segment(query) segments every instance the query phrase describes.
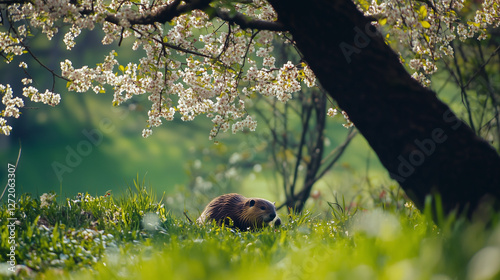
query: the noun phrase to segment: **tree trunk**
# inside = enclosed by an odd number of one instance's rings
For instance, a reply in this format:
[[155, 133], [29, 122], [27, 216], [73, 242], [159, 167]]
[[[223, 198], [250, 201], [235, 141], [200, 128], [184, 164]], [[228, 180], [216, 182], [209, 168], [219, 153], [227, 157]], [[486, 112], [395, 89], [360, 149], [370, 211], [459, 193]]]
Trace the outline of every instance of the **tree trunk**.
[[279, 16], [279, 20], [288, 27], [298, 48], [315, 73], [323, 88], [334, 98], [367, 140], [392, 178], [396, 179], [418, 207], [422, 208], [426, 196], [436, 192], [441, 194], [444, 210], [448, 212], [456, 208], [474, 210], [485, 197], [500, 198], [500, 157], [492, 147], [474, 134], [468, 126], [456, 117], [449, 107], [440, 101], [432, 91], [422, 86], [412, 78], [400, 63], [397, 55], [388, 47], [367, 18], [355, 7], [351, 0], [270, 0]]

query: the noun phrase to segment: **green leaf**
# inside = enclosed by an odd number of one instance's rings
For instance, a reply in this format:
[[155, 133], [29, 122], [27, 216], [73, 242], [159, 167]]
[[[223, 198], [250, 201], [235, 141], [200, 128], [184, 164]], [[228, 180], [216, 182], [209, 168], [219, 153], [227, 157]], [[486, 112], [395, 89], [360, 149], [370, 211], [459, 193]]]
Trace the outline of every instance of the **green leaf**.
[[469, 21], [466, 23], [469, 25], [474, 25], [476, 27], [480, 27], [480, 23]]
[[424, 18], [427, 16], [427, 7], [424, 5], [422, 5], [419, 10], [420, 13], [423, 19]]
[[422, 21], [420, 22], [422, 26], [422, 27], [426, 28], [430, 28], [431, 25], [430, 24], [428, 21]]
[[379, 24], [382, 26], [384, 26], [387, 22], [387, 18], [383, 18], [379, 20]]

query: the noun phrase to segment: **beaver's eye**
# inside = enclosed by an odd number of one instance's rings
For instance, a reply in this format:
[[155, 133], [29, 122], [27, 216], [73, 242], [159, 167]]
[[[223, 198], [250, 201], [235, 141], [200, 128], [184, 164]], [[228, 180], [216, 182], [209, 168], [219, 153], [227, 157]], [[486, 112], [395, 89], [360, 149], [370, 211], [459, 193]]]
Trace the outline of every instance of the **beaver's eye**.
[[260, 208], [261, 210], [265, 210], [267, 209], [263, 206], [261, 206]]

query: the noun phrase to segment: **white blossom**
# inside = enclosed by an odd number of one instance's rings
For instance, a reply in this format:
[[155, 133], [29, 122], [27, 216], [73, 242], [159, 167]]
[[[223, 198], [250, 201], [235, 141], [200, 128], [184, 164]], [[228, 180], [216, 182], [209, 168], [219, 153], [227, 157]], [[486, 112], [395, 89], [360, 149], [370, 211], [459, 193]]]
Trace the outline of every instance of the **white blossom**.
[[[300, 91], [303, 85], [310, 87], [317, 86], [315, 73], [306, 63], [291, 61], [281, 65], [275, 57], [274, 40], [291, 43], [281, 32], [244, 30], [235, 24], [229, 25], [216, 17], [212, 19], [202, 10], [194, 10], [176, 17], [167, 24], [132, 24], [135, 20], [153, 15], [174, 0], [156, 1], [33, 0], [25, 3], [7, 4], [8, 13], [14, 28], [10, 31], [0, 25], [0, 50], [6, 62], [19, 61], [20, 81], [23, 85], [22, 92], [14, 95], [9, 84], [0, 86], [4, 108], [0, 117], [1, 133], [8, 135], [12, 129], [7, 123], [9, 117], [20, 117], [19, 110], [27, 100], [54, 106], [60, 103], [60, 94], [36, 88], [28, 70], [30, 61], [24, 58], [27, 37], [40, 32], [50, 40], [60, 31], [64, 32], [61, 39], [68, 50], [73, 50], [77, 44], [76, 38], [85, 30], [101, 29], [102, 33], [101, 43], [107, 45], [127, 39], [132, 43], [132, 50], [145, 53], [138, 61], [130, 62], [113, 50], [96, 65], [76, 65], [69, 59], [60, 58], [60, 76], [67, 80], [67, 90], [74, 92], [92, 92], [99, 94], [111, 91], [113, 105], [119, 106], [137, 96], [145, 95], [150, 106], [147, 110], [148, 119], [142, 135], [148, 138], [156, 127], [175, 118], [190, 121], [201, 115], [205, 115], [212, 120], [213, 125], [208, 137], [214, 139], [218, 133], [230, 130], [234, 133], [245, 130], [255, 130], [257, 122], [247, 113], [248, 100], [258, 94], [274, 98], [282, 102], [290, 100], [293, 94]], [[430, 86], [430, 78], [437, 70], [437, 62], [444, 57], [452, 57], [454, 53], [451, 43], [454, 39], [487, 38], [487, 29], [500, 27], [498, 0], [484, 0], [471, 19], [460, 21], [457, 15], [465, 8], [463, 0], [432, 1], [434, 7], [429, 7], [426, 1], [402, 1], [391, 0], [373, 1], [368, 6], [358, 6], [365, 14], [383, 19], [373, 25], [379, 28], [383, 25], [394, 43], [408, 48], [409, 52], [402, 55], [414, 78], [425, 86]], [[251, 18], [270, 21], [277, 20], [277, 14], [266, 0], [254, 0], [249, 3], [235, 3], [235, 10]], [[346, 113], [342, 112], [347, 122], [346, 126], [353, 126]], [[334, 115], [338, 112], [331, 107], [327, 115]]]
[[329, 108], [327, 112], [327, 115], [331, 117], [333, 117], [338, 114], [338, 110], [333, 108]]

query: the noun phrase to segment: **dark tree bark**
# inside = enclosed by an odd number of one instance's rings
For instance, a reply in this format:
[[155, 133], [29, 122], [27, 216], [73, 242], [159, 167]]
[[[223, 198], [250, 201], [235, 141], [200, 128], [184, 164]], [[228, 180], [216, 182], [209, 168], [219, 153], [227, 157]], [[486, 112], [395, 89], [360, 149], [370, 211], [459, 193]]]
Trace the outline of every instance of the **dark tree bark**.
[[364, 136], [392, 177], [397, 180], [412, 200], [421, 208], [427, 194], [441, 193], [444, 211], [448, 212], [454, 209], [475, 209], [485, 197], [500, 198], [500, 157], [492, 147], [474, 134], [468, 126], [456, 117], [449, 107], [440, 101], [432, 91], [422, 86], [412, 78], [400, 63], [398, 57], [371, 25], [370, 20], [357, 10], [351, 0], [270, 0], [279, 16], [279, 20], [291, 33], [295, 42], [305, 59], [314, 71], [323, 88], [334, 98]]

